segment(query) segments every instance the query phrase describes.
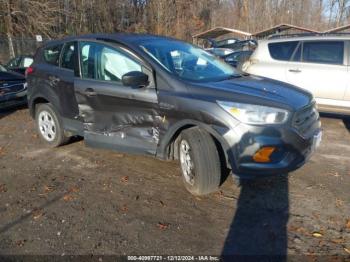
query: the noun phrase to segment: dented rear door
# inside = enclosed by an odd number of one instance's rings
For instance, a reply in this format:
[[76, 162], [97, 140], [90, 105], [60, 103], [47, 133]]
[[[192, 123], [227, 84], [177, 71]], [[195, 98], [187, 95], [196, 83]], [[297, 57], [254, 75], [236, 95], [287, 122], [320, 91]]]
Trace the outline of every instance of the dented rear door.
[[[84, 123], [84, 136], [86, 144], [95, 147], [102, 147], [124, 152], [148, 154], [155, 155], [158, 142], [158, 131], [157, 120], [159, 119], [158, 112], [158, 103], [157, 94], [154, 83], [152, 71], [148, 68], [136, 57], [123, 48], [99, 42], [83, 42], [79, 43], [81, 77], [75, 79], [75, 92], [79, 108], [79, 114]], [[138, 70], [148, 74], [150, 78], [150, 83], [147, 87], [139, 88], [135, 88], [124, 86], [121, 81], [121, 76], [130, 71], [138, 71]]]

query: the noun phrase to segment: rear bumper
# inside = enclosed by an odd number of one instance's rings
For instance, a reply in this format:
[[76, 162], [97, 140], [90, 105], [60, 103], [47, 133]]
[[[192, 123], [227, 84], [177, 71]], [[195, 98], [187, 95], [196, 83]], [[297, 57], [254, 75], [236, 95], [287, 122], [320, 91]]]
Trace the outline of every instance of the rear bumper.
[[[297, 169], [303, 165], [311, 156], [315, 150], [314, 145], [314, 137], [321, 132], [321, 125], [319, 119], [314, 125], [312, 130], [307, 133], [311, 134], [306, 138], [301, 136], [296, 130], [291, 127], [285, 126], [271, 126], [259, 127], [240, 124], [222, 135], [226, 146], [226, 154], [228, 158], [228, 162], [232, 169], [234, 174], [240, 177], [245, 177], [250, 178], [285, 174]], [[258, 163], [254, 161], [253, 157], [256, 152], [263, 147], [272, 146], [278, 148], [271, 156], [271, 162], [267, 163]]]

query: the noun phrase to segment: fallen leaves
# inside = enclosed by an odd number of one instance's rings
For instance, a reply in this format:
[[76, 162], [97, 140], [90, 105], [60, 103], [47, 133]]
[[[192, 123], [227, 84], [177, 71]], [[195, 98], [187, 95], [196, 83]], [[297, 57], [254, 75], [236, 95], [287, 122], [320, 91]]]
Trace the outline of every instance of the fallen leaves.
[[335, 202], [336, 206], [337, 208], [338, 206], [338, 208], [343, 206], [344, 205], [344, 201], [338, 198], [336, 198], [336, 204]]
[[5, 151], [3, 147], [0, 147], [0, 157], [4, 155], [5, 155]]
[[0, 193], [4, 193], [8, 191], [7, 190], [6, 184], [0, 184]]
[[71, 187], [68, 191], [68, 192], [72, 193], [76, 193], [80, 191], [80, 189], [76, 186]]
[[16, 241], [16, 245], [20, 247], [24, 246], [24, 245], [27, 240], [25, 238], [24, 240], [20, 240]]
[[318, 232], [314, 232], [313, 234], [312, 232], [312, 236], [316, 237], [317, 238], [323, 237], [323, 234], [322, 234]]
[[44, 193], [46, 194], [51, 192], [55, 190], [54, 189], [52, 186], [45, 185], [44, 188]]
[[32, 213], [33, 217], [34, 220], [38, 220], [40, 218], [44, 215], [44, 212], [40, 209], [34, 209]]
[[330, 241], [336, 244], [342, 244], [346, 241], [342, 238], [337, 238], [339, 239], [333, 239]]
[[346, 224], [346, 228], [349, 229], [350, 229], [350, 219], [348, 219]]
[[158, 227], [160, 230], [164, 230], [168, 228], [170, 225], [171, 224], [167, 223], [158, 222]]
[[229, 200], [238, 199], [238, 197], [232, 194], [233, 195], [227, 194], [225, 194], [221, 189], [220, 191], [216, 193], [216, 197], [217, 196], [220, 198], [227, 199]]
[[76, 186], [74, 186], [70, 188], [67, 192], [68, 193], [64, 195], [63, 198], [64, 201], [67, 202], [73, 201], [75, 198], [76, 197], [72, 194], [77, 193], [81, 190]]
[[125, 212], [128, 211], [128, 208], [126, 204], [124, 204], [121, 208], [121, 210]]
[[124, 157], [124, 154], [118, 153], [114, 153], [113, 156], [115, 158], [120, 158]]
[[121, 178], [121, 182], [126, 183], [128, 182], [129, 178], [128, 176], [124, 176]]
[[71, 195], [71, 194], [67, 194], [63, 196], [63, 200], [66, 202], [68, 202], [74, 200], [74, 196]]
[[308, 236], [312, 235], [303, 227], [298, 227], [291, 225], [288, 228], [288, 230], [291, 232], [295, 232]]
[[338, 172], [331, 172], [327, 174], [332, 176], [336, 177], [339, 177], [340, 176]]

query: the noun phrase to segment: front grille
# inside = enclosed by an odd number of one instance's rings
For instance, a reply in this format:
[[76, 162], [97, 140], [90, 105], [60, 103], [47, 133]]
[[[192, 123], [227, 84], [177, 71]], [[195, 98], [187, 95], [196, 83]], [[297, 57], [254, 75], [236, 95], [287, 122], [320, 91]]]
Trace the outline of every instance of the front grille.
[[12, 93], [16, 93], [24, 90], [25, 88], [24, 84], [23, 82], [15, 83], [7, 82], [9, 83], [0, 85], [0, 94], [5, 95], [11, 94]]
[[319, 128], [318, 127], [319, 114], [316, 108], [316, 104], [312, 103], [296, 112], [293, 118], [292, 124], [294, 128], [298, 131], [298, 133], [304, 137], [309, 137], [310, 134], [313, 134], [315, 128]]

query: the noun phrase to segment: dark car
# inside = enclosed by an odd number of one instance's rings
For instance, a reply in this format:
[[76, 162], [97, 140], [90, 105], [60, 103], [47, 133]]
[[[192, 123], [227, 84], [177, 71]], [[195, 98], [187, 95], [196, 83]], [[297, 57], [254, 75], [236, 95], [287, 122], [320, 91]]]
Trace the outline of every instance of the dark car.
[[27, 76], [30, 114], [35, 119], [40, 137], [50, 145], [54, 147], [67, 143], [70, 136], [78, 135], [84, 137], [86, 144], [94, 147], [107, 148], [119, 151], [151, 155], [163, 159], [179, 159], [185, 186], [193, 194], [205, 194], [217, 190], [220, 184], [223, 169], [226, 165], [239, 177], [258, 177], [283, 174], [296, 169], [304, 164], [319, 144], [321, 136], [319, 116], [312, 95], [296, 87], [280, 82], [255, 76], [241, 75], [232, 67], [203, 50], [190, 44], [175, 39], [149, 35], [117, 34], [101, 34], [67, 38], [47, 43], [38, 50]]
[[224, 61], [234, 67], [236, 67], [241, 68], [241, 67], [245, 61], [247, 61], [253, 52], [254, 51], [238, 51], [221, 57]]
[[17, 106], [24, 105], [27, 103], [27, 99], [26, 94], [27, 90], [24, 76], [20, 74], [13, 72], [8, 71], [0, 64], [0, 109], [6, 109]]
[[249, 59], [249, 58], [253, 52], [254, 51], [238, 51], [234, 52], [232, 49], [224, 48], [211, 48], [205, 50], [208, 51], [208, 52], [222, 59], [227, 63], [234, 67], [241, 67], [241, 66], [245, 61]]
[[234, 52], [232, 49], [224, 48], [207, 48], [209, 49], [205, 49], [205, 50], [214, 55], [221, 58], [226, 56]]
[[243, 51], [254, 50], [257, 46], [257, 41], [253, 40], [254, 39], [250, 39], [248, 40], [243, 40], [232, 43], [220, 45], [219, 47], [222, 48], [228, 48], [233, 50], [234, 51]]
[[205, 41], [204, 42], [205, 46], [209, 46], [211, 48], [219, 48], [226, 45], [231, 44], [238, 42], [242, 41], [241, 40], [236, 38], [228, 38], [221, 40], [216, 40], [211, 38], [207, 38], [203, 40]]
[[21, 74], [24, 75], [26, 70], [33, 62], [33, 57], [28, 55], [20, 55], [22, 56], [18, 56], [10, 60], [5, 66], [7, 70], [13, 71]]

